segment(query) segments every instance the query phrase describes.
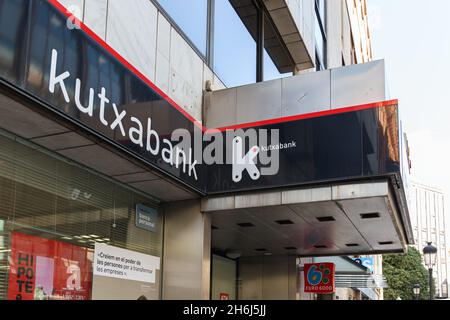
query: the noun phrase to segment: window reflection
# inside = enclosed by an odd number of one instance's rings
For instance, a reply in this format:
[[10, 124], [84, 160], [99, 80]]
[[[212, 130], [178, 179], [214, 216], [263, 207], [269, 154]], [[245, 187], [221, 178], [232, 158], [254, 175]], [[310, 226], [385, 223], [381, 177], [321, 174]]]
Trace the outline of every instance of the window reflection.
[[315, 28], [316, 58], [316, 68], [318, 71], [327, 69], [326, 62], [326, 8], [324, 0], [315, 0], [315, 23], [314, 30]]
[[215, 0], [214, 40], [214, 69], [226, 86], [230, 87], [253, 83], [256, 81], [256, 43], [228, 0]]
[[174, 21], [182, 31], [192, 42], [201, 53], [206, 57], [207, 39], [207, 27], [208, 5], [208, 0], [191, 0], [187, 1], [173, 0], [157, 0], [158, 2]]
[[280, 73], [278, 69], [275, 65], [273, 61], [270, 57], [266, 50], [264, 52], [264, 81], [272, 80], [276, 79], [281, 78], [292, 76], [293, 72], [285, 73]]
[[[0, 300], [15, 298], [15, 287], [11, 287], [10, 271], [15, 265], [12, 256], [15, 251], [35, 255], [37, 266], [41, 258], [42, 268], [36, 273], [34, 297], [31, 291], [27, 297], [37, 299], [58, 299], [63, 296], [67, 299], [90, 299], [92, 274], [91, 267], [93, 259], [81, 255], [92, 253], [96, 243], [101, 243], [159, 257], [162, 253], [162, 216], [158, 216], [156, 232], [148, 232], [135, 226], [137, 204], [153, 206], [152, 200], [104, 177], [68, 162], [58, 156], [42, 150], [31, 144], [26, 143], [0, 130]], [[66, 278], [66, 274], [58, 266], [62, 259], [72, 260], [69, 255], [73, 255], [73, 260], [84, 264], [82, 269], [86, 279], [82, 285], [84, 291], [62, 293], [48, 288], [53, 284], [53, 279]], [[158, 298], [160, 278], [151, 288], [154, 293], [154, 299]], [[48, 276], [50, 280], [44, 283], [40, 280], [40, 275]], [[54, 272], [54, 277], [50, 275], [43, 271]]]

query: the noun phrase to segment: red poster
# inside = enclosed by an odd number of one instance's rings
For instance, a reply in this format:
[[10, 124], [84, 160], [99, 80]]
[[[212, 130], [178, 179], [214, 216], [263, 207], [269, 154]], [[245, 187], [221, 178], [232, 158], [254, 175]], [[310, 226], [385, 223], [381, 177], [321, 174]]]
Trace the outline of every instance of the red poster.
[[44, 300], [48, 299], [67, 300], [89, 300], [91, 296], [92, 276], [92, 264], [93, 254], [91, 250], [66, 243], [13, 232], [11, 238], [11, 249], [10, 270], [8, 292], [8, 300]]
[[335, 293], [335, 267], [334, 263], [318, 263], [314, 264], [304, 264], [304, 283], [305, 281], [304, 291], [307, 293], [330, 294]]

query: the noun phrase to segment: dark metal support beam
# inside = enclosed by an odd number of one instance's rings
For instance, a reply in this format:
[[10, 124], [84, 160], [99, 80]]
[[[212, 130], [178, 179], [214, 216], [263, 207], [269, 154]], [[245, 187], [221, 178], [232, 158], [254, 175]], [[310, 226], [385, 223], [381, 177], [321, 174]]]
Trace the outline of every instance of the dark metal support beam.
[[264, 81], [264, 10], [259, 6], [258, 5], [257, 20], [257, 60], [257, 71], [256, 82], [260, 82]]

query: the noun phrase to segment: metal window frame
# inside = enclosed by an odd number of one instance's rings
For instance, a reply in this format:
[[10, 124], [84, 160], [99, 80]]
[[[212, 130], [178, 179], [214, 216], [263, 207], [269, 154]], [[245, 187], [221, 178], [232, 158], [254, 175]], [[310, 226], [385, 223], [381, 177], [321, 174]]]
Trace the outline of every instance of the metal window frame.
[[[163, 16], [180, 35], [183, 39], [212, 71], [220, 80], [220, 75], [215, 73], [214, 63], [215, 25], [215, 0], [205, 0], [207, 3], [207, 10], [206, 41], [205, 54], [200, 50], [183, 30], [157, 0], [149, 0], [154, 4], [157, 9]], [[251, 0], [257, 11], [258, 18], [256, 48], [255, 54], [256, 56], [256, 82], [260, 82], [264, 81], [264, 55], [265, 45], [264, 41], [265, 31], [265, 23], [266, 19], [272, 26], [276, 33], [281, 45], [282, 45], [290, 57], [289, 52], [272, 20], [267, 10], [261, 0]], [[293, 70], [295, 66], [293, 62]], [[316, 4], [316, 11], [317, 9], [317, 2]]]
[[315, 16], [314, 18], [316, 19], [320, 28], [320, 32], [324, 43], [323, 54], [323, 61], [320, 61], [321, 60], [319, 54], [318, 56], [318, 51], [317, 42], [315, 43], [315, 47], [316, 65], [318, 60], [320, 62], [320, 66], [316, 66], [316, 70], [320, 71], [321, 70], [326, 70], [328, 66], [327, 61], [328, 56], [327, 43], [328, 43], [327, 38], [326, 26], [327, 22], [327, 14], [328, 10], [325, 1], [325, 8], [324, 6], [325, 12], [324, 21], [322, 21], [319, 8], [319, 1], [321, 0], [315, 0], [314, 3], [315, 9], [314, 7]]

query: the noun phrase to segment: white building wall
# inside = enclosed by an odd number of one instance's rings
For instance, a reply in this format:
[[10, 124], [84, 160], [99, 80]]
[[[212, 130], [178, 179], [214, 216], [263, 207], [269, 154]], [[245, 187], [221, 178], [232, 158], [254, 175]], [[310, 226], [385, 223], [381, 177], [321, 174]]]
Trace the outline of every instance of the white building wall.
[[150, 0], [128, 0], [125, 6], [123, 0], [58, 0], [63, 6], [74, 11], [74, 15], [84, 23], [102, 39], [179, 105], [198, 121], [202, 121], [203, 92], [209, 80], [212, 89], [220, 89], [225, 87], [193, 49], [174, 28]]
[[437, 265], [433, 268], [438, 285], [437, 292], [440, 296], [442, 293], [442, 285], [448, 278], [448, 255], [447, 238], [445, 226], [445, 220], [444, 195], [440, 190], [422, 185], [417, 183], [412, 183], [410, 188], [409, 201], [410, 214], [416, 248], [421, 252], [429, 240], [438, 249], [437, 258]]

